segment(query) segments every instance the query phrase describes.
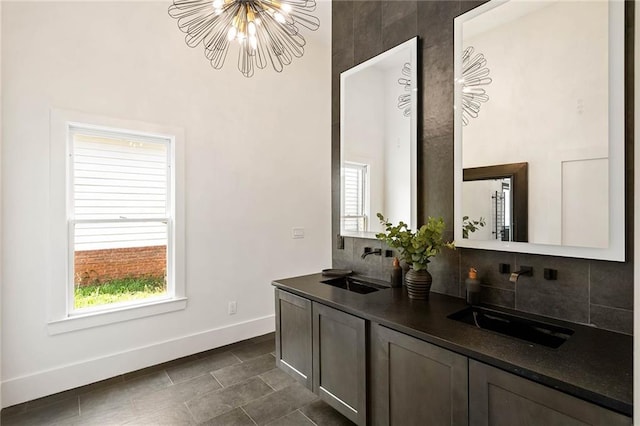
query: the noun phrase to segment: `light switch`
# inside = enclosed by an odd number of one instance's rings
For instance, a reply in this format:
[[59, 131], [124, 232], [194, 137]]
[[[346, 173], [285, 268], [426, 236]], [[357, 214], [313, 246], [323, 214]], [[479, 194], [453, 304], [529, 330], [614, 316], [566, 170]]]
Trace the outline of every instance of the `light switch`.
[[295, 239], [300, 239], [304, 238], [305, 234], [305, 232], [304, 228], [292, 228], [292, 238]]

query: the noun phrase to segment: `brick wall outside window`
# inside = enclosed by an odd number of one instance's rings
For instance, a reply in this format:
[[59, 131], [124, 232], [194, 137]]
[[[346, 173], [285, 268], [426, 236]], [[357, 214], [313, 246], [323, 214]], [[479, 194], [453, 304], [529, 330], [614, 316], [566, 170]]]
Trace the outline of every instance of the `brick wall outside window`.
[[165, 277], [167, 260], [166, 245], [145, 247], [110, 249], [76, 251], [74, 256], [75, 268], [75, 284], [86, 285], [100, 282], [102, 283], [111, 279], [119, 278], [148, 276]]

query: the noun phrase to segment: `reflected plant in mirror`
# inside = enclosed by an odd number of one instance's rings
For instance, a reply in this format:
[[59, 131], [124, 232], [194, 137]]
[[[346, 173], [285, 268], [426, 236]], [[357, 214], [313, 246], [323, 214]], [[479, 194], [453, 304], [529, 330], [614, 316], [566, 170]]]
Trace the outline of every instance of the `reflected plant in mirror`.
[[[621, 261], [625, 261], [624, 90], [625, 78], [624, 1], [574, 1], [552, 0], [541, 2], [491, 0], [456, 18], [454, 22], [454, 132], [455, 239], [464, 247]], [[518, 188], [513, 179], [503, 175], [467, 179], [468, 171], [527, 163], [527, 184]], [[469, 234], [464, 225], [464, 216], [471, 218], [486, 217], [487, 226]]]
[[469, 238], [469, 233], [473, 233], [486, 225], [486, 220], [482, 217], [476, 220], [470, 219], [469, 216], [463, 216], [463, 238]]
[[417, 201], [417, 81], [417, 38], [414, 38], [376, 56], [346, 71], [341, 74], [341, 113], [340, 134], [341, 152], [340, 219], [341, 236], [372, 238], [383, 229], [373, 215], [376, 211], [385, 211], [391, 220], [404, 222], [411, 226], [416, 224]]

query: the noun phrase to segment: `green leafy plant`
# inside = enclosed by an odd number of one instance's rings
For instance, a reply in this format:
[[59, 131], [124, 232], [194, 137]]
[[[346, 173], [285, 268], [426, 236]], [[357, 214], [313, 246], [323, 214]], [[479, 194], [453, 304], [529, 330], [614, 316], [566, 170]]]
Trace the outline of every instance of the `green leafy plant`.
[[415, 271], [426, 269], [430, 258], [437, 255], [444, 248], [456, 249], [453, 242], [446, 242], [443, 238], [443, 233], [445, 226], [444, 220], [441, 218], [428, 217], [426, 224], [421, 227], [415, 232], [411, 231], [405, 223], [401, 221], [395, 226], [386, 220], [380, 212], [377, 216], [382, 224], [385, 228], [386, 232], [376, 234], [376, 238], [383, 241], [389, 246], [398, 250], [401, 258], [408, 264], [412, 266]]
[[480, 228], [486, 225], [485, 218], [481, 217], [477, 220], [469, 219], [469, 216], [463, 216], [463, 238], [468, 238], [470, 233], [474, 232]]

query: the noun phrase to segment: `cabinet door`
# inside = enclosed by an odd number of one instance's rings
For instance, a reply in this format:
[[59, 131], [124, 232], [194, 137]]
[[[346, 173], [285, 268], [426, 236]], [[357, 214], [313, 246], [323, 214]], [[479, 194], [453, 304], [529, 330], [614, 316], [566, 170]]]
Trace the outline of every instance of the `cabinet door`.
[[407, 426], [414, 425], [468, 425], [468, 361], [466, 357], [376, 324], [371, 324], [371, 374], [372, 390], [371, 397], [373, 425]]
[[470, 417], [472, 425], [512, 426], [517, 425], [571, 426], [578, 425], [604, 425], [608, 426], [631, 425], [631, 419], [627, 417], [545, 386], [470, 359], [469, 366]]
[[294, 377], [309, 389], [313, 390], [312, 373], [312, 312], [311, 301], [276, 288], [275, 293], [276, 333], [276, 365], [281, 369]]
[[352, 421], [360, 425], [366, 425], [366, 358], [365, 335], [365, 320], [314, 302], [313, 307], [313, 353], [313, 390], [323, 400]]

